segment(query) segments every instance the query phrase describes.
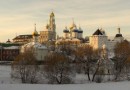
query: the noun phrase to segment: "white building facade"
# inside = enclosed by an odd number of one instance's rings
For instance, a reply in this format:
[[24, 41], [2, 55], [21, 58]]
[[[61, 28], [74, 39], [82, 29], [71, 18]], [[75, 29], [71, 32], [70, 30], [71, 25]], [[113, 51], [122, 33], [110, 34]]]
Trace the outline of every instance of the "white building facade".
[[34, 54], [37, 60], [40, 61], [44, 61], [44, 57], [48, 54], [48, 48], [47, 47], [43, 45], [38, 42], [38, 32], [36, 30], [36, 26], [35, 24], [35, 29], [32, 35], [33, 35], [33, 41], [29, 43], [25, 44], [22, 46], [21, 47], [21, 53], [27, 52], [25, 51], [28, 50], [33, 50], [34, 52]]
[[100, 29], [98, 29], [94, 32], [92, 36], [89, 37], [89, 45], [90, 45], [95, 49], [102, 49], [102, 48], [104, 44], [109, 51], [113, 51], [114, 48], [117, 42], [121, 42], [125, 39], [124, 38], [120, 32], [120, 28], [118, 28], [118, 34], [116, 34], [115, 38], [113, 40], [109, 40], [107, 35], [106, 35], [104, 30]]

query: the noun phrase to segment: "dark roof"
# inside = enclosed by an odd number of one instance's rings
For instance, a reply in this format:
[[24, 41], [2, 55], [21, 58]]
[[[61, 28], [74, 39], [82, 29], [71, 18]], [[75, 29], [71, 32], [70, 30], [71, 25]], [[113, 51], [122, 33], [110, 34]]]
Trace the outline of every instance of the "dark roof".
[[115, 38], [116, 37], [122, 37], [122, 34], [116, 34]]
[[80, 30], [77, 29], [75, 29], [71, 32], [78, 32]]
[[103, 33], [98, 29], [92, 34], [95, 35], [103, 35]]
[[83, 31], [78, 31], [78, 33], [83, 33]]
[[12, 40], [17, 39], [29, 39], [34, 37], [31, 35], [20, 35], [18, 36], [17, 36]]
[[65, 33], [69, 33], [69, 30], [66, 29], [62, 31]]
[[7, 40], [6, 43], [10, 43], [11, 42], [8, 38], [8, 42]]

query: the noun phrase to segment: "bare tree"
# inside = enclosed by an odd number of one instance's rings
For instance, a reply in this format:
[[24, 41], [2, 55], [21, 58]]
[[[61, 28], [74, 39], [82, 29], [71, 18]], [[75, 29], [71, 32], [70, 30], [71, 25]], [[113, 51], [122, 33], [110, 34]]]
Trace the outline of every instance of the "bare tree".
[[[86, 73], [89, 81], [94, 81], [95, 76], [97, 73], [99, 69], [100, 63], [97, 63], [97, 62], [100, 57], [100, 53], [98, 52], [101, 50], [95, 50], [89, 45], [85, 45], [87, 46], [78, 47], [76, 51], [75, 52], [75, 57], [77, 58], [74, 58], [78, 60], [77, 61], [81, 64], [82, 64], [84, 72], [85, 72], [85, 75]], [[90, 73], [92, 75], [93, 74], [92, 80], [90, 77]]]
[[36, 63], [36, 58], [35, 58], [33, 50], [32, 51], [30, 50], [28, 51], [27, 51], [23, 53], [22, 53], [17, 57], [16, 58], [12, 64], [12, 76], [15, 78], [20, 78], [23, 84], [24, 83], [37, 83], [37, 77], [38, 67]]
[[46, 60], [46, 65], [44, 66], [44, 70], [45, 74], [44, 72], [45, 77], [49, 80], [49, 83], [56, 83], [60, 84], [67, 83], [71, 83], [71, 78], [70, 77], [72, 74], [70, 65], [68, 61], [68, 57], [67, 59], [63, 54], [55, 53], [53, 53], [49, 55], [45, 58]]
[[126, 74], [125, 74], [127, 78], [127, 80], [130, 80], [130, 56], [129, 56], [125, 63], [125, 66]]
[[71, 42], [69, 41], [63, 41], [61, 42], [60, 42], [59, 46], [58, 44], [56, 48], [58, 48], [56, 49], [60, 51], [60, 53], [62, 53], [69, 56], [70, 55], [72, 54], [74, 48], [71, 46]]
[[117, 80], [122, 72], [126, 64], [125, 63], [130, 55], [130, 45], [128, 41], [124, 40], [123, 42], [119, 43], [116, 44], [114, 51], [115, 55], [114, 61], [115, 65], [114, 63], [115, 69], [115, 80]]

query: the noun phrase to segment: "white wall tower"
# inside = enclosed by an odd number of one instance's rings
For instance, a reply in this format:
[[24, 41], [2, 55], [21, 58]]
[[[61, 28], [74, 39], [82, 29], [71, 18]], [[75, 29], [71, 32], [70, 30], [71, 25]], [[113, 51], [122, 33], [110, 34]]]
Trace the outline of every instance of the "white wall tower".
[[104, 44], [107, 45], [108, 39], [108, 37], [107, 36], [103, 34], [101, 30], [97, 29], [95, 33], [91, 36], [89, 37], [90, 45], [95, 49], [102, 49], [102, 47]]

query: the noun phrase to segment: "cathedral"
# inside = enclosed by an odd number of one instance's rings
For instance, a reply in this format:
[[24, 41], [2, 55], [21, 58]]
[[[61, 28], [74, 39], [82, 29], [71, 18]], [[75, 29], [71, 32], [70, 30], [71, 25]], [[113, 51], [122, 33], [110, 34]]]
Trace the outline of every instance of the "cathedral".
[[78, 28], [77, 26], [74, 22], [73, 20], [73, 22], [69, 28], [65, 27], [65, 29], [63, 31], [63, 37], [57, 38], [56, 43], [56, 45], [66, 44], [76, 46], [80, 45], [83, 41], [83, 31], [81, 27], [79, 26]]
[[42, 45], [42, 44], [38, 42], [38, 37], [39, 35], [36, 29], [36, 25], [35, 23], [34, 33], [33, 31], [32, 37], [33, 37], [32, 41], [28, 43], [21, 46], [20, 51], [22, 53], [29, 51], [32, 51], [33, 49], [34, 53], [34, 54], [37, 60], [39, 61], [43, 61], [45, 56], [48, 54], [48, 48], [44, 45]]
[[69, 29], [66, 27], [65, 28], [63, 31], [64, 35], [64, 39], [75, 39], [73, 38], [78, 39], [82, 39], [83, 37], [82, 33], [83, 35], [83, 31], [80, 26], [78, 29], [76, 25], [74, 22], [73, 20], [73, 22]]
[[[53, 45], [57, 45], [56, 46], [65, 44], [67, 45], [76, 46], [80, 46], [85, 45], [87, 44], [91, 46], [95, 49], [99, 49], [103, 48], [104, 45], [109, 51], [113, 51], [114, 47], [118, 41], [119, 42], [120, 42], [124, 40], [124, 38], [119, 27], [117, 28], [118, 32], [115, 36], [113, 40], [108, 39], [108, 37], [103, 29], [97, 29], [91, 36], [90, 35], [88, 39], [83, 38], [83, 31], [81, 27], [76, 25], [74, 21], [72, 23], [69, 28], [66, 26], [63, 30], [63, 36], [59, 37], [56, 38], [56, 29], [55, 18], [55, 14], [52, 12], [51, 12], [49, 20], [49, 24], [48, 22], [44, 30], [39, 32], [39, 35], [37, 32], [37, 37], [35, 41], [40, 42], [38, 43], [45, 44], [45, 42], [48, 48], [50, 44], [49, 43], [53, 42]], [[30, 35], [30, 37], [26, 35], [23, 35], [19, 36], [14, 39], [12, 39], [16, 42], [25, 44], [33, 41], [34, 43], [33, 39], [34, 41], [33, 35]]]

